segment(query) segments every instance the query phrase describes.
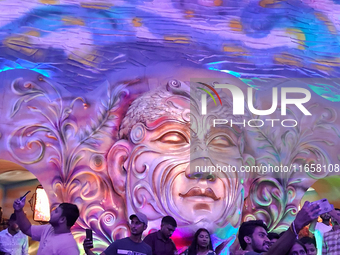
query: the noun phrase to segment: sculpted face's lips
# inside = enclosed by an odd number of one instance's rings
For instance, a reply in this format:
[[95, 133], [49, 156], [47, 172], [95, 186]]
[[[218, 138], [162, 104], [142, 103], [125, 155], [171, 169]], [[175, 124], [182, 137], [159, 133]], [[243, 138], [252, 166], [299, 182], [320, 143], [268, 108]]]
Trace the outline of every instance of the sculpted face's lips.
[[199, 203], [197, 204], [193, 207], [195, 211], [196, 210], [206, 210], [211, 211], [211, 209], [209, 205], [205, 203]]
[[197, 187], [193, 187], [195, 188], [192, 188], [186, 193], [185, 194], [179, 193], [179, 196], [184, 198], [188, 197], [197, 196], [202, 196], [211, 198], [215, 201], [221, 200], [220, 199], [220, 197], [217, 197], [214, 192], [211, 188], [206, 188], [203, 193], [202, 191], [203, 190]]

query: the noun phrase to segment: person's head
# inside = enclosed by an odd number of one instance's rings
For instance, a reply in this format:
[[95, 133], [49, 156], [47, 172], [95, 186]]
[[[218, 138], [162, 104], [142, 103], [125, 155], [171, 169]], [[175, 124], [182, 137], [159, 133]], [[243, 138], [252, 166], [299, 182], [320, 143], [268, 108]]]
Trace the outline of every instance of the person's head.
[[262, 220], [250, 220], [252, 221], [243, 222], [240, 227], [238, 237], [240, 245], [243, 250], [246, 250], [258, 252], [264, 252], [268, 251], [269, 247], [269, 240], [267, 236], [267, 227]]
[[300, 240], [305, 246], [307, 250], [307, 255], [316, 255], [317, 253], [316, 245], [316, 241], [315, 238], [308, 237], [304, 237], [300, 239]]
[[[223, 93], [219, 93], [224, 105], [215, 106], [212, 99], [208, 98], [208, 115], [201, 116], [201, 97], [202, 91], [196, 88], [191, 90], [185, 83], [177, 81], [170, 81], [166, 89], [161, 89], [145, 93], [132, 102], [120, 126], [119, 139], [112, 147], [107, 155], [108, 163], [108, 169], [115, 191], [124, 198], [129, 215], [134, 213], [136, 208], [147, 215], [151, 215], [155, 222], [164, 216], [169, 215], [175, 218], [182, 231], [187, 231], [191, 233], [193, 229], [202, 226], [212, 231], [230, 224], [237, 230], [240, 219], [240, 212], [244, 199], [244, 186], [240, 181], [244, 178], [244, 173], [222, 171], [218, 173], [206, 169], [207, 167], [232, 166], [236, 169], [253, 161], [244, 152], [244, 129], [242, 125], [222, 125], [212, 126], [212, 118], [220, 115], [224, 119], [233, 119], [239, 123], [243, 122], [240, 117], [234, 117], [232, 113], [232, 99]], [[142, 206], [138, 197], [143, 197]], [[220, 158], [221, 153], [226, 156]]]
[[161, 224], [161, 228], [160, 230], [164, 238], [167, 239], [171, 237], [177, 226], [177, 222], [176, 221], [173, 217], [169, 216], [166, 216], [162, 218]]
[[199, 228], [195, 233], [194, 238], [188, 250], [188, 255], [196, 255], [197, 253], [197, 249], [200, 249], [213, 250], [212, 242], [211, 241], [210, 234], [208, 230], [204, 228]]
[[279, 234], [271, 232], [267, 234], [267, 236], [270, 241], [269, 242], [269, 246], [273, 245], [280, 237]]
[[[340, 226], [340, 222], [337, 221], [336, 218], [332, 217], [331, 218], [331, 219], [333, 227], [335, 226], [338, 227]], [[340, 209], [338, 208], [336, 208], [334, 209], [337, 215], [337, 219], [338, 218], [340, 218]]]
[[12, 213], [8, 222], [8, 230], [9, 228], [10, 232], [15, 233], [19, 232], [19, 230], [20, 230], [18, 225], [16, 221], [16, 215], [14, 212], [13, 215]]
[[320, 217], [321, 218], [323, 222], [328, 222], [331, 218], [330, 214], [328, 213], [323, 213], [325, 214], [321, 214]]
[[78, 207], [74, 204], [68, 203], [61, 203], [56, 209], [51, 212], [50, 223], [53, 227], [64, 226], [67, 228], [71, 228], [75, 223], [79, 216], [79, 211]]
[[148, 221], [147, 216], [140, 212], [138, 212], [135, 214], [130, 215], [129, 220], [130, 218], [130, 229], [131, 235], [136, 236], [140, 236], [147, 227], [148, 223]]
[[306, 247], [305, 246], [301, 241], [297, 240], [296, 240], [294, 244], [287, 254], [285, 255], [306, 255], [307, 253]]

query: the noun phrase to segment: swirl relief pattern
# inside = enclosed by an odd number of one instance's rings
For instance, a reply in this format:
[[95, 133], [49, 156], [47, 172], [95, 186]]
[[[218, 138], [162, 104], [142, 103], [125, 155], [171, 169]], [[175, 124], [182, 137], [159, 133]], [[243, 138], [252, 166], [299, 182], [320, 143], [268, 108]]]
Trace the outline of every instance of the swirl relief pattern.
[[19, 77], [12, 80], [8, 89], [11, 96], [12, 105], [8, 109], [8, 120], [12, 121], [12, 129], [5, 131], [8, 151], [14, 161], [22, 165], [35, 174], [44, 187], [48, 194], [52, 208], [62, 202], [69, 202], [77, 204], [81, 212], [81, 216], [73, 230], [76, 237], [83, 238], [84, 228], [91, 228], [95, 230], [95, 237], [103, 243], [95, 248], [101, 250], [113, 240], [127, 235], [126, 221], [118, 220], [122, 217], [121, 202], [114, 195], [114, 191], [110, 180], [107, 175], [107, 167], [106, 154], [108, 149], [117, 136], [118, 128], [121, 117], [119, 113], [120, 107], [126, 103], [129, 96], [128, 83], [114, 86], [106, 84], [106, 92], [99, 102], [89, 100], [81, 96], [64, 95], [52, 81], [41, 75], [36, 75], [35, 79]]
[[[338, 162], [338, 154], [334, 148], [339, 138], [338, 113], [335, 108], [327, 107], [315, 103], [310, 105], [308, 109], [314, 117], [299, 116], [293, 111], [289, 114], [292, 119], [299, 120], [298, 124], [294, 127], [286, 129], [281, 131], [277, 128], [252, 130], [251, 134], [256, 142], [257, 153], [256, 154], [256, 162], [257, 166], [263, 166], [281, 169], [280, 171], [258, 175], [254, 175], [250, 186], [249, 195], [245, 201], [243, 216], [244, 221], [252, 219], [261, 219], [266, 222], [269, 230], [280, 233], [289, 227], [299, 209], [300, 200], [306, 191], [314, 182], [327, 176], [338, 173], [325, 170], [325, 166], [331, 166]], [[288, 171], [284, 172], [282, 167], [286, 167]], [[313, 170], [317, 166], [320, 168]]]

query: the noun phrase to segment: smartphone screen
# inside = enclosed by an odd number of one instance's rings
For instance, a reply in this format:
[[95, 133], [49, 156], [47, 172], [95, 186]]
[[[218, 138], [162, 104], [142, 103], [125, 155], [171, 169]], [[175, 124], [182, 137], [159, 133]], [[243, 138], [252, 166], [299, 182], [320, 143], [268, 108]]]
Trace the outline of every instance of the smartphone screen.
[[93, 240], [92, 230], [90, 229], [86, 229], [86, 238], [92, 240]]
[[[93, 237], [92, 230], [90, 229], [86, 229], [86, 239], [88, 239], [92, 241], [93, 241]], [[93, 246], [90, 247], [93, 248]]]
[[22, 197], [20, 197], [21, 202], [31, 191], [27, 191]]

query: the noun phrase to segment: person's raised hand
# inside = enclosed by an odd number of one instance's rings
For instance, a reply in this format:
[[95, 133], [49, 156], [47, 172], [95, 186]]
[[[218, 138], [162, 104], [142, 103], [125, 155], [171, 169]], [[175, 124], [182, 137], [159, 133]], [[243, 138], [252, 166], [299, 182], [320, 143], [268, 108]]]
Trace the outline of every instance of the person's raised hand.
[[333, 209], [330, 213], [329, 211], [330, 217], [331, 215], [332, 220], [334, 220], [339, 223], [340, 223], [340, 211]]
[[93, 241], [89, 239], [86, 238], [83, 243], [83, 245], [85, 252], [91, 249], [92, 247], [93, 249]]
[[13, 204], [13, 207], [15, 211], [20, 211], [22, 210], [24, 206], [26, 201], [26, 197], [21, 200], [20, 198], [15, 200]]
[[319, 205], [320, 204], [314, 203], [314, 204], [307, 201], [306, 201], [301, 209], [297, 214], [295, 219], [293, 223], [294, 223], [295, 229], [297, 233], [305, 226], [312, 222], [315, 219], [320, 215], [321, 209]]

